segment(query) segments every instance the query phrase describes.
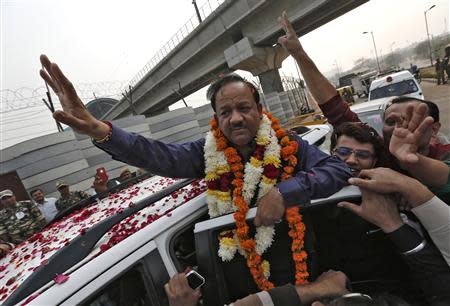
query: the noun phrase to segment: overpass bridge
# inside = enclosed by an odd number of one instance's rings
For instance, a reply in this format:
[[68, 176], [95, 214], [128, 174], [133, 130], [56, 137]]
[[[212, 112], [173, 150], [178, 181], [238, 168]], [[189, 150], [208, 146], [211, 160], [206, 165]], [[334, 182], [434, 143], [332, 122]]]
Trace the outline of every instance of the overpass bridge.
[[213, 1], [217, 5], [205, 19], [189, 32], [186, 27], [185, 33], [177, 34], [164, 47], [131, 82], [132, 106], [127, 99], [123, 99], [102, 117], [111, 120], [138, 114], [153, 116], [167, 111], [169, 106], [180, 100], [181, 96], [186, 96], [207, 85], [221, 74], [239, 69], [248, 71], [259, 78], [264, 95], [283, 91], [278, 69], [281, 67], [281, 63], [287, 56], [286, 52], [275, 45], [279, 36], [283, 34], [276, 19], [285, 9], [298, 35], [301, 36], [363, 4], [368, 0], [209, 0], [208, 4]]

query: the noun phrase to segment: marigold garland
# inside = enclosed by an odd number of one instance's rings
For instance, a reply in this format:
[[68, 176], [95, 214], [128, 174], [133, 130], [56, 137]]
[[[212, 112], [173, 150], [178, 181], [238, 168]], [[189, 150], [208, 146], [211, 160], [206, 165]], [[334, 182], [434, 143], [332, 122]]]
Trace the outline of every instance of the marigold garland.
[[[296, 154], [298, 149], [298, 142], [291, 139], [281, 127], [278, 120], [269, 113], [264, 112], [264, 116], [270, 120], [271, 127], [275, 133], [281, 147], [280, 154], [282, 162], [274, 156], [269, 154], [265, 155], [265, 150], [276, 150], [276, 148], [266, 148], [271, 144], [264, 135], [256, 136], [257, 146], [249, 162], [244, 166], [242, 159], [235, 148], [228, 146], [228, 141], [219, 128], [215, 119], [211, 120], [211, 133], [208, 133], [205, 148], [205, 161], [209, 158], [217, 158], [206, 163], [206, 177], [209, 195], [211, 190], [215, 197], [208, 197], [207, 201], [211, 217], [235, 211], [234, 216], [237, 228], [235, 232], [239, 245], [235, 247], [233, 235], [220, 237], [221, 245], [227, 248], [227, 252], [222, 249], [218, 252], [223, 260], [231, 260], [237, 250], [244, 255], [254, 281], [261, 290], [267, 290], [274, 287], [273, 283], [268, 280], [270, 263], [262, 259], [261, 255], [271, 244], [271, 240], [264, 243], [264, 239], [256, 239], [258, 235], [274, 235], [273, 227], [258, 227], [255, 239], [249, 238], [249, 227], [245, 218], [250, 207], [243, 195], [251, 200], [254, 195], [254, 189], [258, 183], [250, 184], [245, 184], [244, 177], [244, 171], [258, 171], [262, 167], [262, 171], [257, 178], [260, 183], [260, 189], [266, 189], [265, 192], [272, 188], [277, 181], [283, 181], [291, 177], [297, 164]], [[296, 284], [302, 284], [307, 282], [308, 275], [306, 262], [307, 254], [303, 249], [305, 226], [302, 221], [302, 216], [296, 206], [286, 209], [285, 217], [290, 228], [289, 235], [293, 240], [291, 248], [295, 267]], [[206, 147], [215, 144], [215, 149], [224, 154], [223, 158], [206, 154], [212, 150]], [[224, 195], [233, 193], [231, 201]], [[224, 193], [220, 199], [217, 193], [218, 190]], [[264, 193], [260, 190], [259, 198]], [[222, 170], [220, 174], [218, 169]]]

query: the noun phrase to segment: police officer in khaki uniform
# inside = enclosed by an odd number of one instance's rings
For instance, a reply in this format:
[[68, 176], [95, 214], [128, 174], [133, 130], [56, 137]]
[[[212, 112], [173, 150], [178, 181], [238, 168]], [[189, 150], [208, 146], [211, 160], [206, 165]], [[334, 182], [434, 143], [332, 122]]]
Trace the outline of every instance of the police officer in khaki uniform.
[[38, 208], [30, 201], [21, 201], [17, 202], [15, 195], [11, 190], [7, 189], [0, 192], [0, 199], [2, 207], [0, 211], [0, 239], [6, 242], [10, 242], [16, 244], [20, 243], [42, 229], [46, 225], [46, 220]]
[[70, 192], [69, 185], [62, 181], [57, 181], [56, 186], [57, 190], [60, 192], [61, 196], [55, 204], [58, 211], [61, 211], [85, 199], [89, 198], [88, 194], [82, 191], [80, 191]]

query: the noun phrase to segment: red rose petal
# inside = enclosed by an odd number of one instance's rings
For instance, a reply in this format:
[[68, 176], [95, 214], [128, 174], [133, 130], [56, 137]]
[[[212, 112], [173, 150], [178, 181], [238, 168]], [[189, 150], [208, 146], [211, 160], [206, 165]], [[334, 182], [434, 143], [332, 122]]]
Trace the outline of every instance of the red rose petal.
[[54, 279], [55, 283], [60, 284], [61, 284], [67, 281], [70, 277], [67, 275], [62, 274], [58, 274]]

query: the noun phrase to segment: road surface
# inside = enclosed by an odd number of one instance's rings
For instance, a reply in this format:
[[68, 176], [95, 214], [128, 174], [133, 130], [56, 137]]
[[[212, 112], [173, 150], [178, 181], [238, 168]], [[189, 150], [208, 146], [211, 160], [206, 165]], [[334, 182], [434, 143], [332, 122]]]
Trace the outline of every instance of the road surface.
[[435, 82], [425, 80], [420, 83], [422, 88], [425, 99], [431, 101], [435, 102], [438, 106], [440, 111], [441, 132], [448, 137], [450, 136], [450, 84], [439, 85]]

